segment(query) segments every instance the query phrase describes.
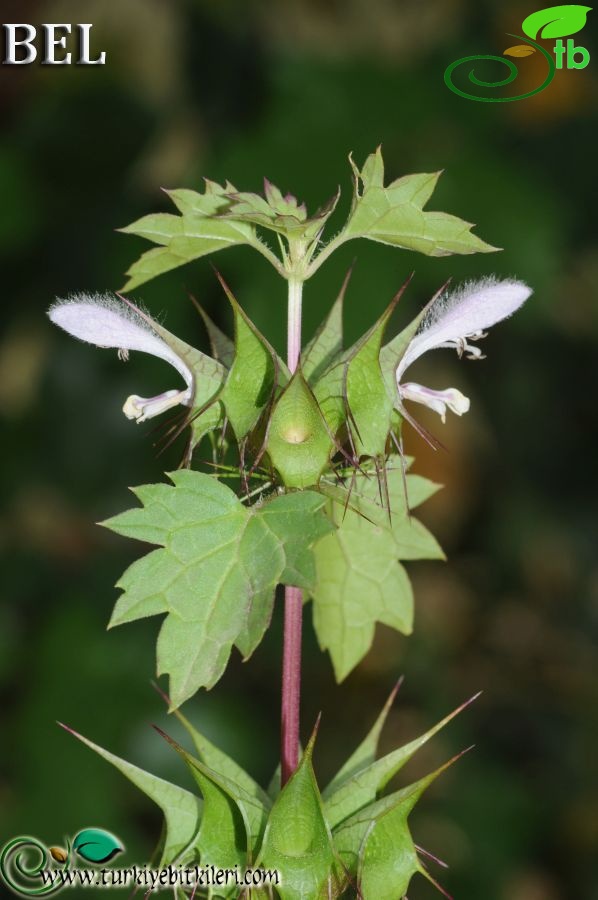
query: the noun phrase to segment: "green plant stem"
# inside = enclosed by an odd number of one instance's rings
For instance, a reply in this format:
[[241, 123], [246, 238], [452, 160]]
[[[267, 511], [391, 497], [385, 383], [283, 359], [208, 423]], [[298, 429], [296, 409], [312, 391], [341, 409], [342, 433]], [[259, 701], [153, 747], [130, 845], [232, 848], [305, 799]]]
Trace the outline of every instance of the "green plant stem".
[[[282, 673], [281, 710], [281, 785], [285, 784], [298, 766], [299, 754], [301, 671], [302, 616], [303, 602], [302, 592], [298, 587], [285, 586], [285, 604]], [[290, 277], [288, 284], [288, 308], [287, 363], [292, 374], [299, 364], [301, 345], [302, 281]]]
[[347, 239], [342, 232], [330, 240], [311, 261], [307, 267], [306, 278], [310, 278], [319, 268]]
[[287, 343], [287, 364], [291, 374], [295, 371], [299, 362], [301, 347], [302, 292], [303, 286], [303, 281], [290, 277], [288, 283], [288, 320]]
[[251, 245], [266, 258], [281, 276], [286, 277], [284, 265], [275, 254], [263, 241], [258, 238], [257, 237]]

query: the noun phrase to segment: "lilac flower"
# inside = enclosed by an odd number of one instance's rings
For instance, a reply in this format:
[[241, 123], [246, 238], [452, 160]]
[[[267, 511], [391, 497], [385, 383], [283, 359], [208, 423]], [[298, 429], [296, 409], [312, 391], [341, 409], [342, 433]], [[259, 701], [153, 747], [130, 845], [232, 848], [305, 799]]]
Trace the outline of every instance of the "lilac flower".
[[431, 303], [416, 334], [411, 341], [396, 371], [396, 379], [401, 401], [409, 400], [424, 404], [439, 414], [444, 423], [447, 407], [458, 415], [468, 412], [470, 405], [469, 398], [455, 388], [433, 390], [418, 384], [403, 381], [403, 374], [412, 363], [427, 351], [438, 348], [455, 348], [460, 357], [465, 354], [469, 359], [484, 359], [479, 347], [472, 343], [486, 336], [485, 330], [513, 313], [520, 308], [532, 293], [531, 289], [522, 282], [511, 280], [499, 281], [492, 277], [476, 282], [468, 282], [451, 294], [440, 293]]
[[140, 423], [180, 404], [191, 406], [194, 392], [194, 378], [191, 369], [160, 334], [168, 334], [149, 317], [127, 301], [118, 301], [111, 294], [99, 295], [78, 294], [67, 300], [58, 300], [48, 311], [50, 320], [76, 338], [99, 347], [117, 349], [119, 358], [127, 361], [130, 350], [147, 353], [165, 360], [179, 372], [187, 385], [183, 390], [172, 389], [150, 399], [131, 394], [124, 403], [123, 411], [127, 417]]

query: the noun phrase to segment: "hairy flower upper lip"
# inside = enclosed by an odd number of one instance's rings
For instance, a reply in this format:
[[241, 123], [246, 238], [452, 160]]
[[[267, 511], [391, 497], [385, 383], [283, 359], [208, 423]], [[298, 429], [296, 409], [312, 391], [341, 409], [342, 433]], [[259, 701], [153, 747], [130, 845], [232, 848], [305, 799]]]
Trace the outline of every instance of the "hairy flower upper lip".
[[110, 294], [98, 295], [79, 294], [65, 300], [59, 300], [47, 311], [51, 321], [76, 338], [99, 347], [117, 349], [120, 357], [126, 360], [131, 350], [147, 353], [165, 360], [180, 373], [186, 384], [186, 388], [181, 390], [169, 390], [153, 398], [147, 398], [131, 395], [125, 402], [123, 410], [127, 417], [142, 422], [178, 404], [191, 405], [194, 392], [194, 375], [187, 364], [154, 329], [152, 319], [128, 301], [118, 300]]
[[407, 368], [423, 354], [429, 350], [440, 348], [455, 348], [461, 357], [465, 353], [469, 359], [483, 359], [480, 349], [471, 342], [484, 338], [486, 329], [512, 314], [523, 305], [532, 293], [531, 289], [522, 282], [508, 279], [499, 281], [493, 277], [474, 282], [468, 282], [452, 293], [441, 292], [431, 303], [416, 334], [412, 339], [396, 370], [396, 377], [400, 400], [410, 400], [424, 404], [438, 413], [444, 422], [447, 407], [460, 416], [469, 409], [469, 399], [455, 388], [435, 391], [415, 383], [404, 383], [402, 377]]

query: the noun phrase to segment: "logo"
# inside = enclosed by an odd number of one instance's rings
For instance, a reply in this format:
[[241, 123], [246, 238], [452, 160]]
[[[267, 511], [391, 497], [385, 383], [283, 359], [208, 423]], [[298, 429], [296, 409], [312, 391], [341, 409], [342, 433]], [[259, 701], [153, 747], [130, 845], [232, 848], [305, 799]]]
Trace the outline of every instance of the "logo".
[[105, 65], [107, 53], [103, 51], [92, 59], [91, 38], [92, 24], [42, 24], [39, 29], [29, 24], [2, 24], [4, 42], [2, 65], [29, 65], [35, 62], [39, 56], [41, 65], [50, 66], [72, 65], [73, 59], [77, 65]]
[[69, 880], [66, 876], [73, 867], [78, 858], [95, 866], [106, 864], [124, 849], [116, 837], [103, 829], [95, 828], [84, 828], [71, 840], [65, 839], [66, 849], [58, 846], [47, 847], [37, 838], [23, 836], [12, 839], [4, 846], [0, 855], [0, 878], [17, 896], [45, 896], [57, 892], [69, 884]]
[[[509, 33], [508, 36], [524, 42], [508, 47], [501, 55], [478, 55], [464, 57], [447, 66], [444, 75], [444, 81], [448, 88], [456, 94], [467, 99], [482, 102], [510, 102], [531, 97], [543, 90], [551, 83], [557, 69], [584, 69], [590, 61], [590, 53], [585, 47], [577, 45], [571, 37], [584, 28], [590, 7], [578, 5], [561, 5], [539, 10], [526, 17], [521, 26], [525, 37]], [[501, 80], [487, 81], [476, 76], [474, 67], [469, 68], [468, 77], [471, 83], [482, 89], [496, 89], [512, 83], [520, 73], [513, 60], [504, 57], [524, 58], [539, 52], [547, 63], [547, 73], [543, 82], [537, 87], [515, 96], [486, 96], [469, 92], [455, 83], [454, 76], [462, 66], [461, 75], [473, 63], [484, 60], [500, 63], [508, 69], [508, 75]], [[553, 54], [535, 41], [539, 39], [557, 39], [552, 49]]]

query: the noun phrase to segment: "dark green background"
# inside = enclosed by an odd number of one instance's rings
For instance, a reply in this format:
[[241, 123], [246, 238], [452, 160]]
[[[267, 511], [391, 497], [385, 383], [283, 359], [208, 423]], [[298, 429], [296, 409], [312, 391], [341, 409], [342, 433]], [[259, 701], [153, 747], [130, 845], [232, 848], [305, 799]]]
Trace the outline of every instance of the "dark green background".
[[[597, 59], [583, 72], [561, 72], [542, 95], [514, 104], [473, 103], [449, 93], [441, 78], [446, 65], [464, 54], [502, 52], [534, 4], [465, 2], [461, 0], [246, 3], [141, 0], [27, 3], [3, 2], [3, 21], [95, 22], [96, 42], [110, 53], [105, 69], [0, 68], [0, 248], [4, 333], [0, 345], [2, 456], [0, 671], [2, 702], [1, 841], [24, 831], [56, 844], [88, 824], [109, 828], [127, 844], [127, 862], [147, 858], [160, 829], [155, 809], [114, 771], [54, 725], [59, 718], [108, 748], [183, 784], [187, 775], [149, 723], [177, 732], [152, 688], [156, 619], [105, 633], [118, 577], [138, 549], [91, 524], [129, 505], [128, 485], [159, 479], [179, 462], [182, 446], [157, 458], [150, 424], [136, 428], [119, 413], [125, 396], [176, 387], [176, 375], [157, 360], [136, 356], [125, 366], [114, 355], [78, 344], [51, 327], [43, 314], [56, 295], [119, 288], [125, 270], [145, 245], [113, 230], [146, 212], [167, 208], [159, 187], [199, 186], [203, 175], [259, 191], [263, 175], [316, 207], [343, 186], [339, 226], [351, 192], [347, 153], [358, 161], [382, 142], [389, 176], [446, 168], [431, 206], [479, 223], [479, 236], [506, 249], [500, 254], [436, 260], [366, 242], [345, 246], [306, 287], [305, 335], [321, 320], [355, 254], [357, 262], [347, 301], [347, 332], [351, 339], [371, 323], [413, 267], [417, 273], [399, 314], [403, 323], [448, 276], [517, 275], [536, 291], [523, 312], [491, 332], [483, 364], [460, 363], [452, 353], [429, 356], [411, 375], [436, 388], [456, 384], [472, 397], [472, 413], [445, 424], [421, 415], [449, 449], [435, 454], [410, 433], [407, 439], [417, 470], [447, 486], [423, 511], [449, 554], [449, 564], [411, 564], [417, 604], [416, 633], [409, 640], [379, 627], [373, 652], [342, 686], [335, 686], [328, 659], [317, 650], [309, 618], [305, 643], [304, 736], [324, 712], [315, 765], [324, 781], [358, 741], [400, 673], [407, 679], [388, 725], [385, 748], [413, 736], [480, 688], [483, 697], [413, 762], [404, 776], [417, 776], [470, 743], [478, 746], [429, 792], [412, 819], [416, 841], [451, 862], [441, 879], [459, 900], [583, 900], [598, 896], [597, 681], [598, 570], [596, 566], [596, 378], [598, 252], [595, 227]], [[276, 764], [281, 625], [279, 608], [271, 632], [248, 665], [234, 658], [218, 688], [187, 703], [187, 713], [264, 782]], [[203, 348], [205, 335], [185, 292], [190, 289], [225, 324], [225, 303], [207, 259], [161, 278], [136, 294], [179, 335]], [[246, 308], [276, 346], [284, 346], [285, 293], [265, 261], [246, 248], [212, 258]], [[423, 879], [410, 890], [410, 900], [434, 896]], [[592, 47], [593, 12], [577, 42]]]

